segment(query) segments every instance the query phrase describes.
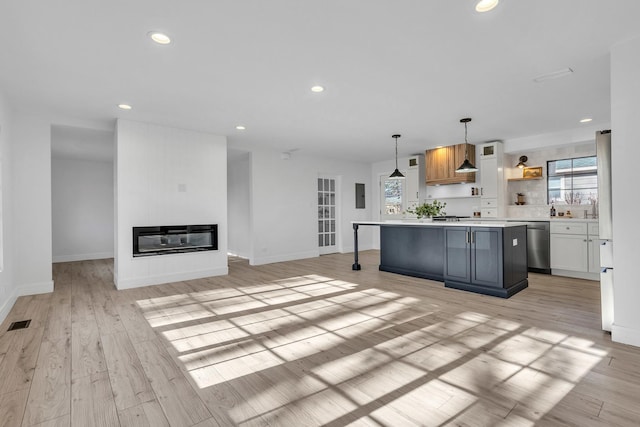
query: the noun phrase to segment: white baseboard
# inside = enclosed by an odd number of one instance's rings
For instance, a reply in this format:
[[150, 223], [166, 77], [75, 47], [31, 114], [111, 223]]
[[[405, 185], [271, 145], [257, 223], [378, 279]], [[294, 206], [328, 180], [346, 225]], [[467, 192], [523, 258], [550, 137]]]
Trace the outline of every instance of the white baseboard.
[[115, 282], [116, 288], [119, 290], [128, 289], [160, 284], [191, 280], [215, 276], [226, 275], [228, 274], [228, 267], [227, 266], [219, 268], [195, 271], [163, 275], [159, 276], [152, 276], [130, 279], [119, 279], [116, 277]]
[[17, 299], [17, 296], [14, 291], [0, 307], [0, 324], [4, 321], [13, 307]]
[[18, 286], [0, 307], [0, 324], [4, 321], [14, 305], [18, 297], [23, 296], [47, 293], [53, 292], [54, 285], [54, 281], [47, 281], [45, 282], [37, 283]]
[[319, 257], [319, 251], [309, 251], [307, 252], [299, 252], [288, 254], [284, 254], [272, 256], [264, 257], [256, 257], [250, 260], [250, 265], [256, 266], [257, 265], [261, 265], [279, 262], [291, 261], [296, 260], [310, 258]]
[[551, 272], [552, 275], [568, 277], [582, 279], [598, 281], [600, 280], [600, 274], [598, 273], [579, 272], [575, 271], [555, 269], [552, 269]]
[[51, 260], [55, 263], [80, 261], [89, 260], [105, 259], [114, 258], [114, 252], [102, 252], [100, 253], [83, 254], [71, 255], [67, 255], [53, 256]]
[[28, 284], [17, 286], [15, 292], [17, 297], [29, 295], [33, 295], [53, 292], [54, 288], [54, 284], [53, 280], [49, 281], [43, 282], [38, 283]]
[[621, 326], [614, 323], [612, 326], [612, 340], [615, 342], [631, 345], [638, 347], [640, 347], [640, 330], [638, 329]]

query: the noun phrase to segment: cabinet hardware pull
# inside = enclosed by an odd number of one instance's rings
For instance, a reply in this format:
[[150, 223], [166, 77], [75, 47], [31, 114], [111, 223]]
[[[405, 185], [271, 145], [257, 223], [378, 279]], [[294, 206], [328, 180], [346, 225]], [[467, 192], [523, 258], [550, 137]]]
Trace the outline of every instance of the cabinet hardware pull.
[[469, 243], [471, 243], [470, 238], [470, 234], [467, 230], [465, 233], [465, 243], [471, 244]]
[[470, 239], [472, 244], [475, 243], [475, 232], [471, 232], [470, 235]]

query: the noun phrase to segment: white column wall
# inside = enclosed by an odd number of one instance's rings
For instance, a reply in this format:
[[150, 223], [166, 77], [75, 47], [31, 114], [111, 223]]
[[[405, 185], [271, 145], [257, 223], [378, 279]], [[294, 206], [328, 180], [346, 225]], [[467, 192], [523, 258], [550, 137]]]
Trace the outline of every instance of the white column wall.
[[[371, 220], [371, 204], [370, 165], [366, 164], [305, 155], [297, 152], [292, 153], [288, 160], [283, 160], [279, 151], [256, 150], [251, 152], [251, 165], [252, 183], [251, 187], [253, 252], [250, 260], [252, 265], [256, 265], [318, 256], [317, 179], [320, 174], [330, 175], [338, 177], [340, 209], [337, 225], [339, 237], [338, 246], [339, 252], [353, 252], [353, 232], [351, 220]], [[366, 209], [355, 209], [355, 183], [365, 183]], [[359, 250], [371, 249], [371, 231], [367, 226], [360, 229]]]
[[0, 323], [4, 320], [14, 303], [17, 297], [16, 290], [12, 275], [12, 237], [12, 231], [11, 174], [10, 113], [10, 109], [1, 92], [0, 94], [0, 246]]
[[61, 262], [108, 258], [112, 258], [114, 253], [114, 189], [113, 162], [84, 160], [53, 157], [52, 162], [52, 226], [53, 262]]
[[249, 258], [251, 254], [251, 223], [250, 219], [251, 207], [250, 199], [251, 195], [250, 190], [251, 179], [250, 158], [250, 153], [244, 152], [240, 154], [236, 153], [228, 159], [228, 211], [229, 231], [228, 248], [229, 252], [244, 258]]
[[634, 184], [637, 180], [637, 170], [629, 165], [634, 163], [640, 156], [640, 87], [640, 37], [617, 44], [611, 50], [611, 104], [612, 143], [613, 221], [614, 263], [614, 323], [612, 329], [612, 340], [640, 347], [640, 311], [637, 307], [640, 303], [640, 281], [636, 264], [640, 238], [640, 234], [637, 230], [637, 219], [638, 215], [637, 198], [632, 195]]
[[15, 113], [11, 129], [12, 195], [11, 200], [12, 218], [11, 225], [13, 236], [13, 278], [18, 296], [32, 294], [53, 292], [52, 267], [51, 186], [51, 122], [50, 117], [31, 115], [27, 113]]
[[[116, 251], [115, 276], [116, 286], [120, 289], [227, 274], [227, 160], [226, 137], [132, 121], [118, 120], [116, 134]], [[133, 258], [132, 253], [132, 227], [141, 226], [204, 224], [218, 224], [218, 251], [212, 251]]]

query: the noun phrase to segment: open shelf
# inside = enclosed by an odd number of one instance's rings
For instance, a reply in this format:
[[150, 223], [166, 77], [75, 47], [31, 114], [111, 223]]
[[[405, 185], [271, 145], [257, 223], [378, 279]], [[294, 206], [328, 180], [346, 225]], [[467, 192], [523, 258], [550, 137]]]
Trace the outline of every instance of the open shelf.
[[465, 199], [480, 198], [480, 195], [471, 195], [467, 196], [456, 196], [436, 197], [427, 197], [427, 200], [431, 200], [438, 199], [436, 200], [445, 199]]
[[534, 177], [520, 178], [510, 178], [506, 181], [512, 182], [510, 181], [523, 181], [536, 180], [540, 180], [544, 178], [541, 176], [538, 177]]

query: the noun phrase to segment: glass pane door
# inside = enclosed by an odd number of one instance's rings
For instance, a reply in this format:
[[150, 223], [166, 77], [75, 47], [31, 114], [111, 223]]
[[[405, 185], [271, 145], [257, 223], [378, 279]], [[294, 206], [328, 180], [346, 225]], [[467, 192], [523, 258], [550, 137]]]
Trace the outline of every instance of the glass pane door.
[[317, 192], [318, 202], [318, 243], [320, 250], [320, 254], [324, 254], [337, 252], [336, 223], [336, 180], [331, 178], [318, 178], [318, 188]]
[[405, 191], [405, 180], [392, 179], [385, 177], [381, 177], [381, 195], [382, 193], [381, 202], [381, 219], [390, 218], [396, 218], [401, 217], [405, 207], [404, 195]]

